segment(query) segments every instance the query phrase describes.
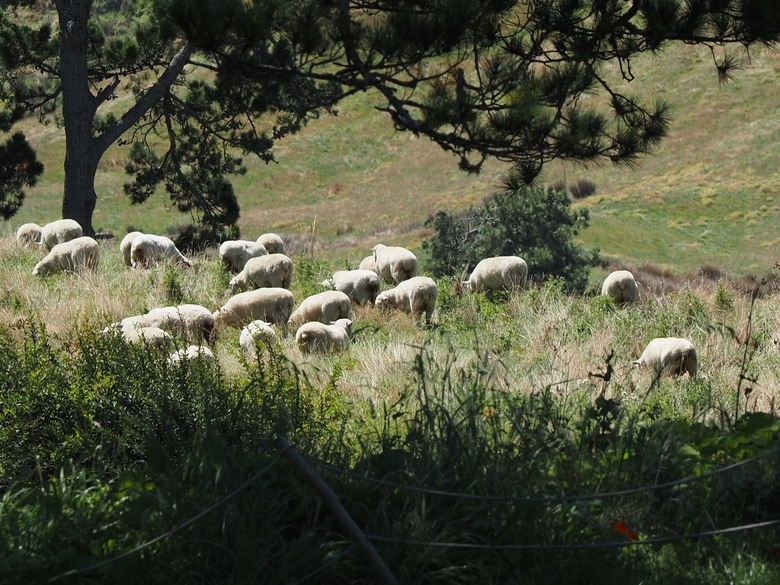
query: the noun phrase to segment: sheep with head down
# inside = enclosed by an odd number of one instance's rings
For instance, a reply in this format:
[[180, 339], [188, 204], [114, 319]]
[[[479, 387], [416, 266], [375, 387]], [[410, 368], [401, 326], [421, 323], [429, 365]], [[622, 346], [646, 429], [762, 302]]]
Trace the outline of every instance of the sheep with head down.
[[191, 261], [180, 252], [172, 240], [164, 236], [149, 234], [142, 234], [133, 239], [130, 250], [131, 262], [133, 268], [149, 268], [163, 261], [167, 260], [188, 267], [192, 266]]
[[265, 233], [258, 237], [256, 241], [259, 244], [263, 245], [269, 254], [286, 254], [286, 248], [283, 240], [277, 233]]
[[526, 283], [528, 272], [528, 266], [524, 259], [517, 256], [497, 256], [483, 259], [476, 266], [467, 280], [463, 282], [463, 287], [468, 291], [474, 293], [484, 292], [491, 294], [496, 291], [512, 291], [523, 288]]
[[36, 247], [41, 243], [42, 227], [35, 223], [25, 223], [18, 227], [15, 235], [17, 243], [21, 246], [26, 247]]
[[277, 336], [272, 324], [262, 320], [254, 320], [242, 328], [239, 338], [239, 344], [247, 359], [252, 360], [257, 357], [257, 346], [262, 343], [266, 348], [277, 343]]
[[62, 272], [71, 272], [76, 273], [88, 270], [95, 272], [98, 267], [100, 252], [98, 243], [92, 238], [87, 236], [84, 236], [61, 243], [55, 245], [43, 259], [37, 263], [32, 272], [36, 276], [46, 276]]
[[418, 258], [409, 250], [399, 246], [386, 246], [382, 244], [377, 244], [372, 250], [374, 259], [376, 264], [377, 272], [384, 281], [390, 284], [398, 284], [415, 276], [418, 274]]
[[219, 250], [219, 256], [223, 264], [232, 272], [240, 272], [244, 267], [247, 261], [252, 258], [267, 255], [268, 251], [263, 244], [254, 241], [246, 240], [228, 240], [221, 243]]
[[298, 326], [306, 322], [317, 321], [324, 323], [330, 323], [342, 318], [352, 318], [352, 303], [350, 298], [344, 293], [340, 291], [325, 291], [310, 296], [303, 300], [298, 307], [291, 315], [288, 321], [288, 326], [293, 327]]
[[197, 342], [210, 339], [215, 325], [214, 315], [206, 307], [195, 304], [184, 304], [176, 306], [170, 306], [154, 308], [145, 314], [127, 317], [120, 321], [120, 327], [155, 327], [163, 330], [173, 335], [178, 335], [192, 342]]
[[622, 304], [635, 303], [639, 301], [639, 291], [638, 284], [631, 272], [627, 270], [618, 270], [610, 273], [603, 282], [601, 292], [601, 296], [609, 296], [618, 304]]
[[230, 297], [223, 305], [213, 313], [215, 320], [215, 332], [224, 327], [235, 327], [240, 329], [252, 321], [261, 320], [283, 327], [286, 332], [287, 322], [292, 312], [295, 302], [294, 294], [287, 289], [275, 287], [270, 287], [243, 292]]
[[669, 373], [674, 376], [679, 376], [686, 372], [690, 377], [694, 377], [698, 370], [698, 359], [696, 350], [692, 342], [683, 338], [669, 337], [665, 338], [655, 338], [649, 342], [639, 359], [633, 362], [634, 366], [647, 368], [653, 373], [654, 377], [658, 377], [663, 373]]
[[293, 264], [290, 258], [283, 254], [269, 254], [249, 259], [240, 273], [230, 280], [229, 285], [230, 292], [245, 291], [260, 288], [282, 288], [289, 289], [293, 274]]
[[346, 317], [329, 324], [313, 321], [305, 323], [298, 328], [295, 337], [299, 350], [303, 353], [332, 353], [347, 350], [353, 335], [352, 328], [354, 322]]
[[438, 287], [433, 279], [423, 276], [416, 276], [402, 282], [394, 288], [384, 291], [377, 296], [375, 305], [378, 309], [393, 308], [401, 310], [412, 315], [416, 323], [419, 323], [421, 316], [425, 314], [426, 324], [430, 325], [438, 296]]
[[381, 282], [377, 273], [371, 270], [358, 270], [347, 270], [334, 272], [331, 278], [320, 283], [321, 285], [346, 294], [356, 305], [373, 304], [381, 288]]
[[64, 243], [83, 236], [83, 230], [80, 224], [74, 220], [70, 219], [62, 219], [50, 222], [43, 226], [41, 233], [40, 244], [48, 251], [52, 250], [57, 244]]

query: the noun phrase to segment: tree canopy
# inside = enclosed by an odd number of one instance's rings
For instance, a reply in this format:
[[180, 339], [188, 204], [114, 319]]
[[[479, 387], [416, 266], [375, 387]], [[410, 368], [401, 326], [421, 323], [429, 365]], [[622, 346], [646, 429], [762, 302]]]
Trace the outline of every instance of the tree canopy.
[[[358, 91], [378, 91], [384, 98], [380, 109], [391, 117], [397, 129], [428, 137], [456, 156], [462, 169], [476, 173], [489, 156], [511, 163], [510, 187], [532, 184], [548, 161], [559, 158], [586, 161], [605, 159], [630, 164], [657, 145], [668, 131], [668, 104], [618, 92], [602, 73], [604, 63], [617, 62], [625, 79], [633, 79], [632, 60], [641, 53], [656, 52], [672, 41], [710, 45], [718, 73], [726, 80], [738, 62], [727, 47], [774, 43], [780, 33], [780, 7], [772, 0], [227, 0], [218, 3], [205, 0], [55, 0], [50, 4], [6, 1], [0, 13], [0, 83], [4, 119], [16, 119], [24, 112], [61, 120], [67, 141], [62, 216], [78, 220], [90, 234], [97, 197], [93, 181], [101, 158], [112, 144], [129, 145], [126, 192], [133, 202], [143, 202], [163, 185], [176, 206], [216, 233], [237, 221], [240, 209], [228, 177], [244, 172], [243, 157], [253, 155], [272, 162], [275, 142], [297, 130], [324, 111], [332, 111], [343, 98]], [[41, 169], [27, 165], [34, 171], [13, 189], [2, 188], [0, 197], [15, 193]], [[112, 101], [119, 93], [134, 97], [123, 110]], [[601, 105], [581, 98], [587, 93], [603, 97]]]

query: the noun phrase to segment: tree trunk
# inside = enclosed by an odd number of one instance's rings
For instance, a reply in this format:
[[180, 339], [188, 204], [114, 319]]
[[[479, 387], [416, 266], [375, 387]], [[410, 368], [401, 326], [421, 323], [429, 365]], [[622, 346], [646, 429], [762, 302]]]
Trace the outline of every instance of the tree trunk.
[[97, 199], [94, 183], [98, 163], [103, 154], [92, 132], [92, 127], [97, 106], [95, 97], [90, 90], [87, 59], [88, 36], [88, 23], [92, 4], [91, 0], [55, 0], [60, 23], [60, 72], [63, 101], [63, 115], [66, 141], [65, 176], [62, 210], [63, 218], [73, 219], [81, 225], [86, 235], [93, 235], [92, 218]]

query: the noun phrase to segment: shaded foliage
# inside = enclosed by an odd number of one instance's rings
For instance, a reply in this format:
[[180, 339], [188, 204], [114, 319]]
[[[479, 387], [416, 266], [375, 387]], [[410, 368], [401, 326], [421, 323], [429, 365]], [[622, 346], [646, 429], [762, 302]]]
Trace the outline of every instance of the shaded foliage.
[[485, 257], [515, 255], [522, 257], [529, 265], [529, 277], [558, 277], [564, 280], [568, 288], [580, 290], [586, 286], [589, 268], [599, 263], [598, 252], [585, 248], [576, 242], [575, 236], [588, 225], [587, 209], [571, 210], [571, 200], [566, 192], [552, 188], [508, 187], [505, 191], [497, 193], [481, 205], [458, 217], [440, 209], [428, 222], [437, 232], [422, 245], [430, 253], [430, 268], [435, 275], [461, 276], [471, 271]]

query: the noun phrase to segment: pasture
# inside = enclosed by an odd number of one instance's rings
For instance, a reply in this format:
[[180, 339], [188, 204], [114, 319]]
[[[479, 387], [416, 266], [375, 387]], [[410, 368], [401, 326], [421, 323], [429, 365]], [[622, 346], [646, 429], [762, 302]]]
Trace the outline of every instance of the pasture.
[[[776, 336], [780, 319], [780, 302], [767, 286], [747, 295], [724, 280], [701, 278], [674, 289], [649, 281], [637, 306], [620, 307], [596, 294], [568, 295], [557, 281], [533, 282], [525, 290], [495, 298], [465, 293], [452, 279], [438, 279], [439, 300], [432, 327], [422, 328], [403, 313], [356, 308], [354, 341], [347, 352], [323, 356], [300, 354], [290, 335], [252, 363], [241, 357], [237, 328], [221, 332], [213, 349], [218, 362], [170, 364], [153, 350], [99, 333], [108, 323], [160, 306], [193, 302], [214, 310], [227, 299], [229, 275], [211, 250], [192, 258], [191, 270], [164, 264], [147, 270], [126, 270], [116, 240], [101, 241], [101, 262], [95, 274], [32, 277], [31, 270], [43, 252], [19, 248], [9, 233], [0, 241], [0, 321], [4, 330], [0, 480], [5, 491], [0, 510], [0, 555], [3, 583], [53, 578], [110, 582], [120, 574], [132, 582], [169, 581], [183, 570], [188, 582], [238, 581], [303, 582], [313, 573], [317, 582], [374, 582], [378, 571], [356, 550], [315, 492], [279, 454], [276, 436], [286, 435], [333, 488], [398, 579], [407, 583], [558, 582], [573, 574], [614, 584], [638, 577], [655, 584], [682, 575], [688, 583], [709, 583], [716, 577], [770, 584], [776, 581], [777, 439], [780, 429], [775, 410], [780, 362]], [[656, 336], [687, 336], [699, 350], [699, 376], [658, 379], [630, 365]], [[346, 259], [315, 253], [293, 240], [290, 252], [295, 268], [291, 289], [298, 301], [321, 289], [319, 283], [337, 269], [355, 267], [366, 251]]]

